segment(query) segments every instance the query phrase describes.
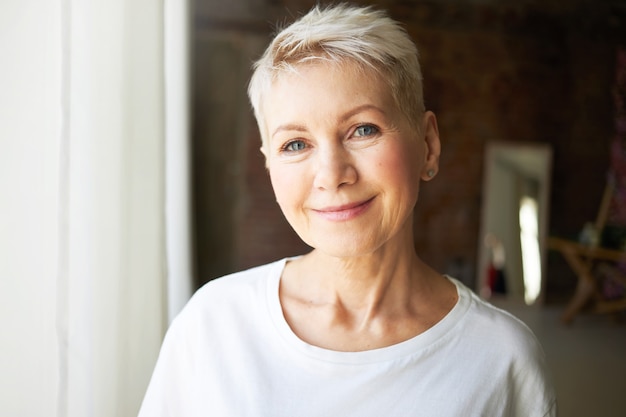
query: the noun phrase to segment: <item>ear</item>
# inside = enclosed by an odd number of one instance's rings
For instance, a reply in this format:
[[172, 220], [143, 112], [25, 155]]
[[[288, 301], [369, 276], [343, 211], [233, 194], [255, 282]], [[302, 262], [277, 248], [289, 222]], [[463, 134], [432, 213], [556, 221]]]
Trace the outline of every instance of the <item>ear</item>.
[[265, 166], [266, 170], [269, 169], [269, 163], [268, 152], [265, 145], [262, 145], [260, 148], [261, 153], [264, 155], [265, 161]]
[[439, 160], [441, 151], [441, 147], [437, 122], [435, 114], [430, 111], [426, 111], [423, 117], [422, 124], [422, 131], [424, 136], [423, 140], [426, 148], [425, 163], [422, 172], [421, 178], [425, 181], [429, 181], [437, 174], [439, 167]]

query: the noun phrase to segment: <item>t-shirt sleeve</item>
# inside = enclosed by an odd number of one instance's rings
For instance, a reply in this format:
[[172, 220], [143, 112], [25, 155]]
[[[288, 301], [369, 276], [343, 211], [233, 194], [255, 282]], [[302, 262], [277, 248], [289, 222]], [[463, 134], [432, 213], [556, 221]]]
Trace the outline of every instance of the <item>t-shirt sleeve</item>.
[[556, 416], [556, 401], [553, 387], [551, 380], [541, 356], [539, 356], [538, 361], [531, 362], [526, 364], [523, 369], [518, 369], [517, 375], [514, 376], [513, 390], [515, 390], [514, 403], [515, 412], [511, 414], [520, 417], [551, 417]]
[[555, 392], [547, 364], [546, 355], [538, 339], [529, 327], [515, 316], [480, 300], [476, 300], [476, 313], [470, 316], [464, 331], [469, 332], [473, 341], [472, 346], [479, 346], [483, 352], [474, 352], [471, 357], [485, 360], [485, 372], [480, 374], [488, 379], [481, 382], [486, 385], [485, 390], [493, 397], [491, 415], [504, 415], [508, 417], [551, 417], [557, 415], [557, 408]]
[[539, 342], [533, 333], [524, 325], [517, 338], [520, 347], [518, 360], [513, 365], [511, 372], [511, 379], [510, 388], [513, 392], [511, 405], [512, 409], [510, 415], [518, 417], [552, 417], [557, 415], [557, 407], [555, 393], [550, 374], [547, 366], [545, 353]]

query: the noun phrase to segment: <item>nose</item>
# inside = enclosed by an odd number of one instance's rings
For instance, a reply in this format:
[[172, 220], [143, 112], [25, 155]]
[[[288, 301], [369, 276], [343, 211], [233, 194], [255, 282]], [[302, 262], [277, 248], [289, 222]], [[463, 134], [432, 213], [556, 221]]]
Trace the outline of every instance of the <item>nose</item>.
[[335, 190], [342, 186], [353, 184], [357, 181], [358, 176], [354, 161], [354, 156], [342, 146], [337, 144], [332, 146], [327, 146], [319, 148], [316, 156], [317, 162], [314, 185], [317, 189], [331, 190]]

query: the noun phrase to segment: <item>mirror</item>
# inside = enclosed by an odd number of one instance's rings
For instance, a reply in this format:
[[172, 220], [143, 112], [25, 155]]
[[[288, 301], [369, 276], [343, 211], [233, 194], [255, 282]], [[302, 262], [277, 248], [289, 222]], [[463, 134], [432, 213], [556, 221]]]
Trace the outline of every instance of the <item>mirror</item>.
[[546, 144], [526, 144], [502, 142], [491, 142], [486, 145], [483, 186], [482, 216], [479, 239], [477, 289], [478, 293], [485, 298], [504, 295], [508, 299], [519, 300], [529, 305], [541, 302], [544, 286], [546, 245], [552, 158], [552, 148]]

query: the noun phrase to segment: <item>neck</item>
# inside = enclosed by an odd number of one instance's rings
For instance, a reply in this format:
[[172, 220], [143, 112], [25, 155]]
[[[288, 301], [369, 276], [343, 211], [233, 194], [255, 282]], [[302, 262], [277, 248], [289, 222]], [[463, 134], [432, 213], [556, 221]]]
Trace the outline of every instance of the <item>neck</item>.
[[302, 260], [301, 268], [298, 268], [298, 276], [306, 280], [307, 293], [319, 302], [339, 305], [349, 311], [360, 311], [364, 318], [375, 316], [381, 312], [407, 308], [421, 295], [427, 297], [433, 283], [439, 276], [420, 260], [414, 250], [412, 239], [410, 243], [388, 244], [373, 253], [352, 257], [336, 257], [317, 250], [313, 251]]
[[456, 302], [456, 292], [454, 285], [423, 263], [414, 252], [412, 238], [401, 244], [388, 244], [373, 253], [352, 257], [339, 257], [317, 250], [288, 263], [281, 278], [280, 295], [284, 315], [291, 328], [302, 340], [317, 346], [335, 350], [356, 351], [372, 349], [391, 345], [410, 338], [430, 328], [449, 312]]

